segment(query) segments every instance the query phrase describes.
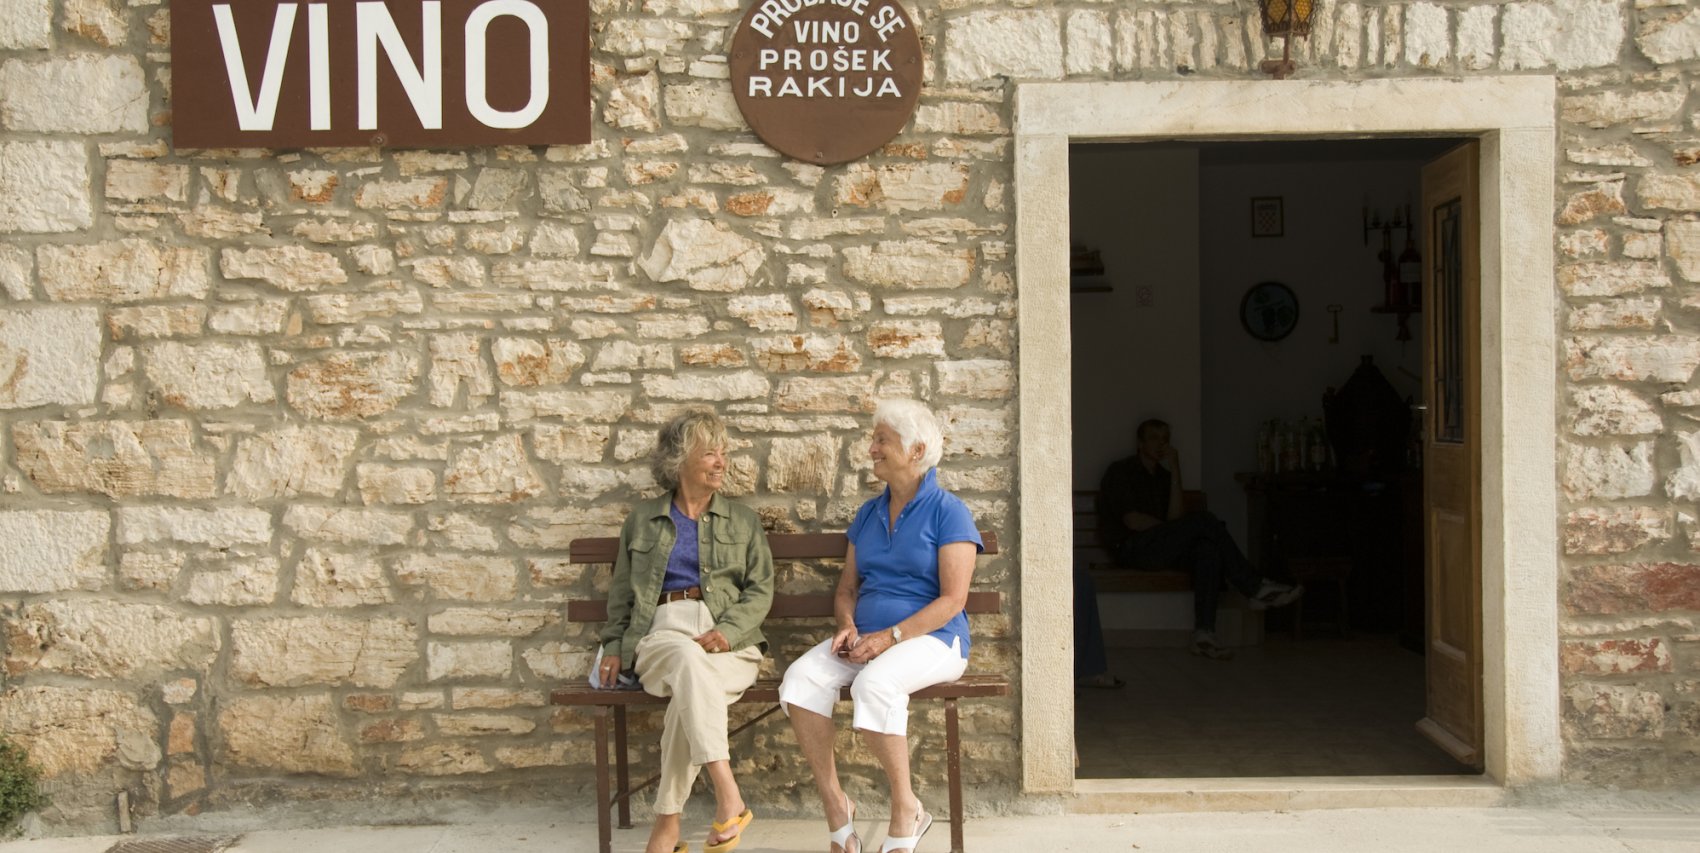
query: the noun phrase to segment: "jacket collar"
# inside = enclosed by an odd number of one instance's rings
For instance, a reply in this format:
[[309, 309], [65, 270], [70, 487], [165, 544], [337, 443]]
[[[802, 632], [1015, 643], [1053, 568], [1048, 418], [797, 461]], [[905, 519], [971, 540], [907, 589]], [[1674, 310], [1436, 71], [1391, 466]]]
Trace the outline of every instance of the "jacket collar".
[[[673, 501], [673, 491], [668, 491], [652, 499], [647, 510], [647, 517], [654, 519], [669, 518]], [[704, 514], [725, 517], [729, 517], [729, 500], [717, 491], [711, 498], [710, 502]]]

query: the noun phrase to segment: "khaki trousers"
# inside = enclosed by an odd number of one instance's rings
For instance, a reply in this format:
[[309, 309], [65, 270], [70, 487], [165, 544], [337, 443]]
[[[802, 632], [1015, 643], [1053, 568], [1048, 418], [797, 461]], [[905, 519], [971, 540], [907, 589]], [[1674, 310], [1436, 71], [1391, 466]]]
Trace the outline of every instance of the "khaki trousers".
[[730, 652], [709, 654], [692, 639], [715, 626], [707, 606], [700, 601], [687, 599], [658, 606], [650, 631], [637, 644], [635, 669], [646, 693], [670, 699], [666, 707], [661, 743], [661, 774], [653, 810], [658, 814], [680, 814], [702, 765], [715, 761], [729, 760], [728, 731], [728, 708], [756, 679], [762, 654], [756, 645]]

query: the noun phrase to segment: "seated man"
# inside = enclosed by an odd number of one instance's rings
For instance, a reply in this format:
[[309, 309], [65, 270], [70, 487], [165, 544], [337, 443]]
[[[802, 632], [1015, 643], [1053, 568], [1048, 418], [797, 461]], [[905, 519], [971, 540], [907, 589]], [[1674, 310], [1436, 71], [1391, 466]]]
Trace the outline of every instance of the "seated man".
[[1233, 653], [1216, 642], [1215, 623], [1221, 586], [1226, 581], [1248, 597], [1254, 609], [1283, 606], [1301, 597], [1304, 588], [1266, 580], [1248, 561], [1217, 517], [1207, 512], [1182, 514], [1182, 481], [1177, 450], [1170, 443], [1170, 426], [1156, 419], [1143, 421], [1136, 430], [1137, 454], [1111, 464], [1100, 483], [1098, 515], [1101, 527], [1101, 540], [1120, 565], [1141, 569], [1186, 568], [1192, 575], [1194, 598], [1194, 631], [1190, 652], [1214, 659], [1228, 659]]

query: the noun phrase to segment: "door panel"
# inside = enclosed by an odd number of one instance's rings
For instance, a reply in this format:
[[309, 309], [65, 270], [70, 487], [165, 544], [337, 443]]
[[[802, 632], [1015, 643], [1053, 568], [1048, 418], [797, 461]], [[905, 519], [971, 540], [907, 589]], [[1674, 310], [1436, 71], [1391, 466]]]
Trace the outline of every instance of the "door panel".
[[1474, 142], [1453, 150], [1424, 168], [1423, 179], [1425, 358], [1424, 383], [1424, 516], [1426, 551], [1425, 581], [1428, 616], [1426, 631], [1427, 708], [1417, 729], [1459, 760], [1480, 770], [1483, 744], [1481, 614], [1479, 366], [1480, 334], [1477, 175], [1479, 152]]

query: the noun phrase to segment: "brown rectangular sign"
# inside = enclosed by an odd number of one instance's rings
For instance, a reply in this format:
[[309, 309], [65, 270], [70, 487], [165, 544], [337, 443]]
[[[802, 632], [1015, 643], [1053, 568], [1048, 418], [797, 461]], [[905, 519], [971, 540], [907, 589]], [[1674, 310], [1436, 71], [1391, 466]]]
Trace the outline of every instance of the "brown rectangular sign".
[[171, 0], [173, 145], [180, 148], [353, 146], [448, 147], [510, 144], [582, 144], [590, 141], [588, 0]]

